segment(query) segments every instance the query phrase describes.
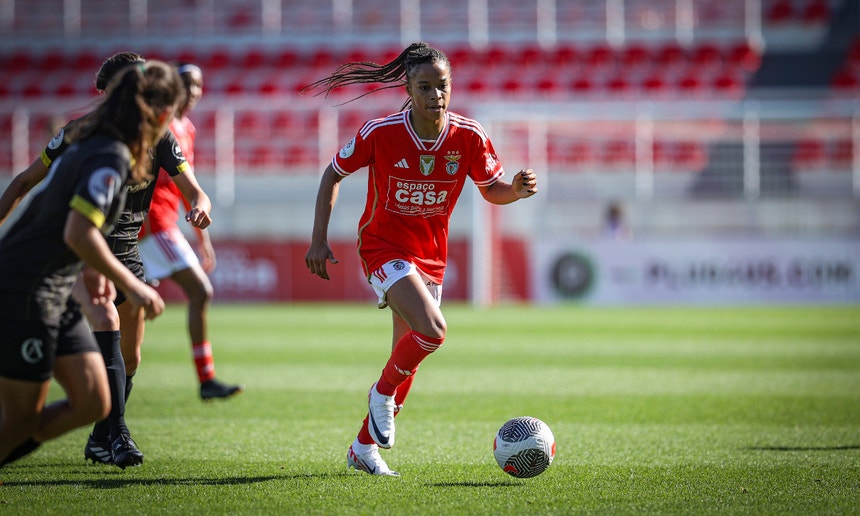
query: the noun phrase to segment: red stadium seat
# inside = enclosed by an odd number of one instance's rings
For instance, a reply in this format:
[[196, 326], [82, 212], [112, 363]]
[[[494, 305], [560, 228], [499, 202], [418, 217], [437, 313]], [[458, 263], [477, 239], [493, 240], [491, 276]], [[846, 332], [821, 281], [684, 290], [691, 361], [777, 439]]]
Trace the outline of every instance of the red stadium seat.
[[792, 161], [797, 169], [805, 170], [817, 169], [823, 167], [826, 161], [826, 145], [822, 140], [816, 139], [805, 139], [797, 142], [795, 148]]
[[100, 66], [103, 59], [98, 56], [94, 51], [82, 50], [77, 52], [73, 59], [71, 59], [71, 66], [76, 70], [85, 73], [95, 74]]
[[568, 44], [563, 44], [558, 46], [557, 46], [550, 56], [549, 61], [555, 67], [567, 67], [576, 65], [580, 57], [578, 50], [575, 46]]
[[287, 68], [291, 68], [297, 65], [299, 61], [299, 57], [297, 53], [290, 49], [282, 49], [275, 54], [273, 58], [273, 65], [278, 68], [284, 69]]
[[26, 71], [30, 69], [34, 66], [34, 58], [29, 50], [15, 50], [3, 63], [7, 72], [11, 72], [16, 73]]
[[43, 84], [37, 82], [33, 82], [25, 85], [21, 91], [21, 95], [26, 98], [31, 98], [40, 97], [45, 94]]
[[238, 55], [236, 65], [246, 69], [257, 69], [266, 65], [268, 56], [264, 50], [260, 48], [250, 48]]
[[656, 74], [647, 77], [642, 81], [641, 86], [642, 91], [647, 95], [651, 97], [658, 97], [665, 96], [669, 91], [669, 86], [662, 76]]
[[666, 70], [675, 68], [685, 64], [686, 60], [685, 52], [681, 46], [676, 43], [668, 43], [656, 52], [655, 61], [662, 68]]
[[582, 76], [578, 77], [571, 82], [571, 89], [576, 93], [581, 93], [585, 94], [590, 93], [594, 91], [595, 87], [592, 81], [588, 77]]
[[674, 146], [672, 154], [672, 160], [676, 168], [681, 170], [698, 171], [703, 169], [707, 163], [706, 149], [702, 143], [690, 140], [686, 141], [677, 142]]
[[691, 63], [700, 69], [712, 69], [722, 65], [723, 59], [720, 49], [715, 44], [705, 43], [699, 45], [694, 49], [691, 58]]
[[[231, 52], [229, 50], [222, 48], [216, 48], [205, 56], [201, 56], [197, 58], [193, 58], [190, 62], [194, 64], [198, 64], [203, 70], [204, 74], [211, 73], [215, 73], [228, 68], [232, 65], [233, 59]], [[191, 57], [190, 55], [186, 57]]]
[[629, 92], [631, 88], [629, 81], [625, 77], [621, 76], [614, 76], [607, 81], [605, 87], [611, 94], [616, 95], [621, 95], [625, 94]]
[[838, 169], [849, 169], [853, 167], [854, 149], [853, 141], [850, 139], [840, 139], [832, 143], [828, 153], [831, 166]]
[[801, 17], [804, 23], [811, 24], [822, 24], [827, 22], [831, 15], [830, 4], [827, 0], [811, 0], [805, 7], [801, 13]]
[[744, 83], [737, 75], [730, 70], [726, 70], [714, 78], [712, 83], [713, 89], [716, 93], [723, 97], [737, 99], [743, 96], [744, 90]]
[[752, 72], [759, 68], [761, 61], [761, 57], [760, 53], [746, 42], [742, 42], [732, 47], [728, 53], [728, 63], [732, 66], [739, 68], [747, 72]]
[[860, 86], [860, 79], [859, 81], [857, 75], [850, 67], [842, 67], [844, 68], [837, 72], [832, 81], [832, 85], [836, 90], [844, 92], [851, 92], [857, 90], [858, 86]]
[[779, 24], [787, 22], [791, 20], [795, 17], [793, 2], [790, 0], [776, 0], [765, 12], [765, 22], [772, 24]]

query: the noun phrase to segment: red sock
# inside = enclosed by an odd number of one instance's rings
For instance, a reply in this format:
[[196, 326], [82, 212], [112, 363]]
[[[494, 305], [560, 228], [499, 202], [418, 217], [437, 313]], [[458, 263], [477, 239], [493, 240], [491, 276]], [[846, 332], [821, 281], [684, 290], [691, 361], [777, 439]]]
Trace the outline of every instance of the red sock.
[[377, 383], [377, 390], [380, 394], [391, 396], [395, 394], [397, 387], [416, 372], [420, 363], [430, 354], [436, 350], [442, 345], [444, 338], [435, 338], [426, 336], [414, 331], [410, 331], [401, 338], [395, 346], [392, 354], [382, 372], [381, 377]]
[[[411, 375], [398, 386], [395, 395], [395, 417], [398, 415], [412, 386], [415, 375]], [[359, 442], [363, 444], [373, 444], [374, 442], [368, 430], [368, 419], [367, 415], [363, 421], [360, 431], [357, 436]]]
[[395, 418], [403, 406], [414, 381], [415, 375], [413, 374], [406, 378], [397, 388], [395, 395]]
[[368, 416], [366, 416], [363, 421], [361, 428], [357, 436], [358, 441], [363, 444], [375, 444], [369, 432], [368, 427]]
[[207, 341], [199, 343], [192, 344], [193, 357], [199, 381], [201, 383], [215, 378], [215, 372], [214, 359], [212, 353], [211, 344]]

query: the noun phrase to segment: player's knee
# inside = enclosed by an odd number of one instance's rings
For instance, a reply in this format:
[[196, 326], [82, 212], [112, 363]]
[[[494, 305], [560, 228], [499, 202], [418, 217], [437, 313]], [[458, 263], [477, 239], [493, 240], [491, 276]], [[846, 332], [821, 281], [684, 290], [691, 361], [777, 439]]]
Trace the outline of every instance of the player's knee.
[[120, 320], [117, 312], [113, 305], [96, 305], [89, 302], [82, 305], [83, 310], [94, 331], [119, 331], [120, 327]]
[[103, 420], [109, 415], [111, 408], [111, 403], [109, 395], [104, 395], [101, 393], [94, 393], [94, 395], [76, 405], [77, 412], [80, 425], [84, 425], [89, 423]]

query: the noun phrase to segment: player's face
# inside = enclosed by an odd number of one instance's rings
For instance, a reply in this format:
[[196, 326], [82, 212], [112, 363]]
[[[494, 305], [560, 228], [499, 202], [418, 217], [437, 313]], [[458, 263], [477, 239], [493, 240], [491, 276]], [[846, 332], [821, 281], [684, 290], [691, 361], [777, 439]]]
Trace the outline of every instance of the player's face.
[[184, 111], [190, 110], [195, 106], [202, 96], [203, 92], [203, 82], [202, 73], [195, 71], [189, 72], [189, 73], [187, 78], [183, 78], [185, 82], [187, 95], [186, 100], [186, 104]]
[[437, 62], [435, 63], [426, 63], [418, 66], [407, 84], [406, 89], [412, 100], [413, 108], [413, 115], [417, 118], [416, 123], [423, 120], [435, 123], [443, 120], [450, 101], [451, 83], [450, 70], [446, 63]]

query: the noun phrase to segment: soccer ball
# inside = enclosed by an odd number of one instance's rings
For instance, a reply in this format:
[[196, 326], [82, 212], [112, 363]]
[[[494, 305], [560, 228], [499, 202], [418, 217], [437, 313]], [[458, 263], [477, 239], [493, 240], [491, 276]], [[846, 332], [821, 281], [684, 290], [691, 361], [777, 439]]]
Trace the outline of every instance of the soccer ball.
[[494, 440], [493, 451], [496, 461], [503, 471], [517, 478], [529, 478], [539, 475], [549, 467], [553, 460], [556, 449], [555, 437], [549, 427], [542, 420], [532, 417], [517, 417], [506, 422], [499, 430]]

